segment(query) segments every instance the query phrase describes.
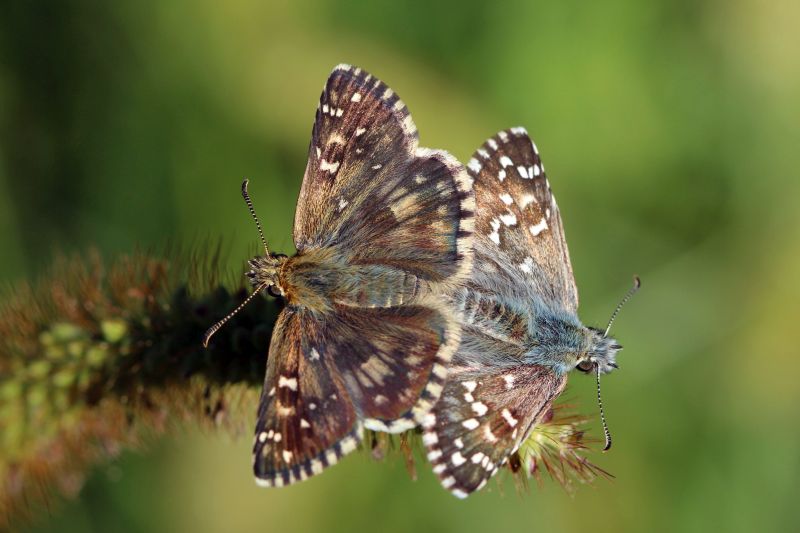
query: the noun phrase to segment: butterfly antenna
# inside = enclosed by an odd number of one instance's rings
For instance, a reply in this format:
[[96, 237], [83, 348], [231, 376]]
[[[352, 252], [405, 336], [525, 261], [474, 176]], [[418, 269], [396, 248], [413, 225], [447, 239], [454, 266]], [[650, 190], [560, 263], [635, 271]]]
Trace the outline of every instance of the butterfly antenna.
[[267, 284], [262, 284], [261, 286], [257, 287], [255, 291], [247, 297], [244, 301], [225, 317], [207, 330], [203, 338], [203, 346], [207, 349], [211, 337], [227, 322], [232, 318], [254, 298], [258, 294], [267, 287]]
[[605, 416], [603, 406], [601, 395], [600, 380], [600, 375], [601, 373], [599, 365], [595, 367], [596, 369], [597, 398], [600, 412], [601, 420], [603, 428], [605, 439], [605, 445], [602, 451], [606, 451], [610, 449], [612, 444], [612, 440]]
[[634, 284], [632, 288], [631, 288], [620, 302], [614, 311], [609, 321], [603, 337], [607, 337], [610, 331], [612, 325], [614, 321], [621, 309], [634, 294], [639, 290], [641, 286], [641, 282], [639, 276], [634, 276]]
[[247, 205], [249, 211], [256, 224], [257, 228], [267, 256], [270, 254], [268, 247], [261, 224], [257, 216], [251, 199], [248, 193], [248, 186], [249, 180], [245, 179], [242, 184], [242, 195]]

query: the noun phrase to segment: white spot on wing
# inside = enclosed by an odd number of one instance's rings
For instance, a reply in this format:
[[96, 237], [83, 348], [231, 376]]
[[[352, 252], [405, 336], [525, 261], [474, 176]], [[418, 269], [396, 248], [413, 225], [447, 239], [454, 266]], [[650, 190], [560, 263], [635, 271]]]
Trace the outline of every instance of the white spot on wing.
[[335, 173], [338, 169], [340, 164], [339, 162], [329, 162], [323, 159], [320, 164], [320, 170], [327, 171], [331, 173]]
[[512, 226], [517, 224], [517, 218], [515, 214], [508, 212], [510, 213], [504, 214], [499, 216], [501, 222], [507, 226]]
[[517, 170], [520, 175], [523, 179], [528, 179], [531, 177], [528, 175], [528, 171], [527, 168], [521, 165], [519, 165], [518, 167], [517, 165]]
[[512, 161], [509, 157], [505, 155], [501, 157], [499, 161], [502, 167], [504, 168], [508, 167], [513, 166], [513, 162]]
[[291, 461], [293, 454], [292, 452], [288, 450], [284, 450], [282, 453], [283, 458], [286, 463], [288, 463]]
[[[512, 389], [515, 381], [515, 377], [511, 374], [507, 374], [503, 376], [506, 385], [506, 389]], [[532, 260], [530, 257], [525, 259], [527, 260], [530, 259], [532, 264]]]
[[469, 392], [474, 392], [478, 384], [474, 381], [466, 381], [462, 383], [462, 386]]
[[475, 419], [474, 418], [470, 418], [461, 423], [463, 427], [469, 430], [473, 430], [475, 429], [479, 426], [479, 422]]
[[287, 387], [293, 391], [297, 391], [298, 384], [297, 379], [293, 377], [289, 378], [282, 376], [279, 377], [278, 386], [281, 387]]
[[525, 208], [532, 203], [537, 203], [536, 199], [534, 195], [526, 194], [521, 197], [520, 203], [520, 207], [523, 209]]
[[506, 177], [506, 171], [501, 169], [498, 173], [498, 179], [501, 183]]
[[357, 445], [357, 441], [352, 437], [347, 437], [341, 441], [341, 449], [343, 454], [347, 454], [356, 449]]
[[503, 409], [502, 413], [501, 413], [503, 417], [509, 425], [513, 428], [518, 422], [518, 420], [514, 418], [508, 409]]
[[471, 406], [474, 413], [478, 416], [482, 416], [488, 411], [488, 407], [484, 404], [481, 402], [474, 402]]
[[479, 173], [481, 170], [482, 166], [478, 160], [472, 157], [468, 163], [468, 168], [471, 170], [475, 173]]
[[454, 452], [451, 456], [451, 460], [454, 466], [459, 466], [465, 463], [466, 459], [462, 456], [460, 452], [456, 451], [458, 452]]
[[423, 443], [427, 446], [434, 445], [438, 443], [438, 438], [437, 434], [433, 433], [425, 433], [422, 438]]
[[489, 234], [489, 238], [496, 244], [500, 244], [499, 230], [501, 223], [498, 219], [493, 219], [489, 222], [492, 228], [492, 232]]
[[528, 228], [533, 236], [537, 236], [548, 227], [546, 220], [543, 217], [537, 225], [532, 225]]
[[[533, 259], [529, 256], [525, 258], [525, 260], [519, 266], [519, 267], [523, 272], [528, 273], [528, 274], [532, 272], [533, 268]], [[508, 377], [510, 376], [505, 376]]]
[[351, 98], [351, 102], [360, 102], [362, 97], [362, 96], [359, 92], [355, 92], [352, 96]]
[[366, 130], [366, 128], [357, 128], [355, 134], [357, 137], [362, 135]]
[[510, 205], [513, 203], [513, 199], [510, 194], [506, 193], [503, 193], [499, 195], [500, 200], [506, 205]]

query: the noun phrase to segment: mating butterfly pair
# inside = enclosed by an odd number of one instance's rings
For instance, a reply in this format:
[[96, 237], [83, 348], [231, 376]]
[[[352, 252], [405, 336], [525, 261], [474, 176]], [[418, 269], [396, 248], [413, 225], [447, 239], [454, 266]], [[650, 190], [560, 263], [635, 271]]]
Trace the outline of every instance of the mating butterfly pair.
[[[265, 486], [283, 486], [321, 472], [358, 446], [364, 429], [397, 433], [422, 424], [428, 457], [443, 486], [461, 498], [483, 486], [524, 440], [566, 384], [566, 374], [574, 368], [599, 374], [614, 369], [618, 344], [601, 331], [584, 327], [577, 318], [577, 295], [560, 217], [535, 146], [521, 127], [501, 132], [483, 145], [465, 168], [447, 152], [418, 147], [418, 134], [406, 106], [389, 87], [359, 68], [340, 64], [329, 77], [318, 106], [293, 231], [297, 254], [290, 258], [270, 252], [259, 228], [266, 255], [251, 260], [248, 274], [255, 291], [242, 305], [264, 290], [286, 301], [274, 329], [256, 428], [253, 463], [257, 482]], [[258, 225], [245, 183], [241, 191]], [[208, 331], [205, 344], [231, 314]]]

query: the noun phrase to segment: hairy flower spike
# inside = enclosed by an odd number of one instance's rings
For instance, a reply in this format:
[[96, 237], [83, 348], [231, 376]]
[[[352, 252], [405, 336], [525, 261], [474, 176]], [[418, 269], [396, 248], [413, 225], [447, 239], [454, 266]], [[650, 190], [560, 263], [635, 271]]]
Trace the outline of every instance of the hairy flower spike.
[[575, 482], [592, 483], [597, 477], [614, 478], [611, 474], [587, 460], [582, 454], [590, 449], [586, 445], [590, 442], [581, 428], [589, 419], [571, 413], [570, 406], [562, 404], [550, 408], [543, 420], [537, 425], [509, 462], [509, 466], [523, 484], [528, 477], [536, 478], [540, 482], [543, 471], [569, 491], [573, 490]]
[[49, 500], [52, 494], [76, 495], [90, 466], [118, 455], [125, 448], [135, 447], [183, 421], [246, 431], [263, 377], [271, 325], [278, 311], [275, 302], [262, 298], [235, 319], [228, 330], [219, 334], [209, 352], [199, 345], [204, 329], [248, 293], [241, 287], [232, 294], [216, 281], [218, 253], [175, 253], [168, 258], [140, 254], [120, 258], [107, 269], [96, 253], [87, 258], [60, 259], [36, 287], [22, 284], [3, 297], [0, 317], [0, 524], [6, 524], [34, 511], [35, 503]]

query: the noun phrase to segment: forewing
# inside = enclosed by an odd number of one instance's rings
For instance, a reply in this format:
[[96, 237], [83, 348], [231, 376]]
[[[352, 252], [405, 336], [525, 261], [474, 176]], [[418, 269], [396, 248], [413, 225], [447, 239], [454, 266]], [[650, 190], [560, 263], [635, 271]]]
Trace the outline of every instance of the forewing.
[[459, 342], [460, 331], [448, 310], [432, 300], [423, 299], [419, 303], [387, 308], [337, 307], [335, 318], [328, 323], [326, 345], [318, 348], [319, 352], [335, 366], [367, 428], [380, 431], [400, 432], [417, 426], [440, 397], [446, 376], [446, 367]]
[[488, 140], [477, 150], [467, 166], [470, 174], [474, 179], [477, 208], [475, 248], [477, 268], [474, 277], [477, 286], [518, 301], [529, 301], [535, 296], [557, 306], [576, 312], [578, 304], [578, 296], [559, 210], [551, 190], [537, 149], [523, 128], [514, 128], [500, 132]]
[[396, 266], [423, 279], [438, 282], [460, 273], [465, 274], [470, 267], [474, 206], [471, 180], [462, 165], [447, 153], [418, 147], [417, 132], [407, 108], [392, 89], [359, 68], [341, 64], [330, 75], [321, 97], [313, 129], [306, 170], [295, 216], [294, 235], [296, 247], [301, 252], [307, 248], [335, 246], [354, 263]]
[[501, 364], [490, 366], [462, 366], [451, 368], [442, 397], [423, 424], [424, 432], [423, 437], [433, 469], [443, 486], [461, 499], [483, 487], [526, 437], [545, 413], [566, 384], [566, 377], [556, 375], [550, 368], [537, 365], [511, 364], [506, 360]]
[[260, 401], [254, 446], [254, 471], [257, 483], [263, 486], [284, 486], [319, 473], [326, 467], [336, 463], [342, 456], [355, 449], [361, 439], [362, 429], [351, 399], [330, 358], [322, 358], [315, 348], [323, 345], [324, 324], [308, 312], [287, 308], [281, 313], [275, 326], [270, 346], [267, 373]]

